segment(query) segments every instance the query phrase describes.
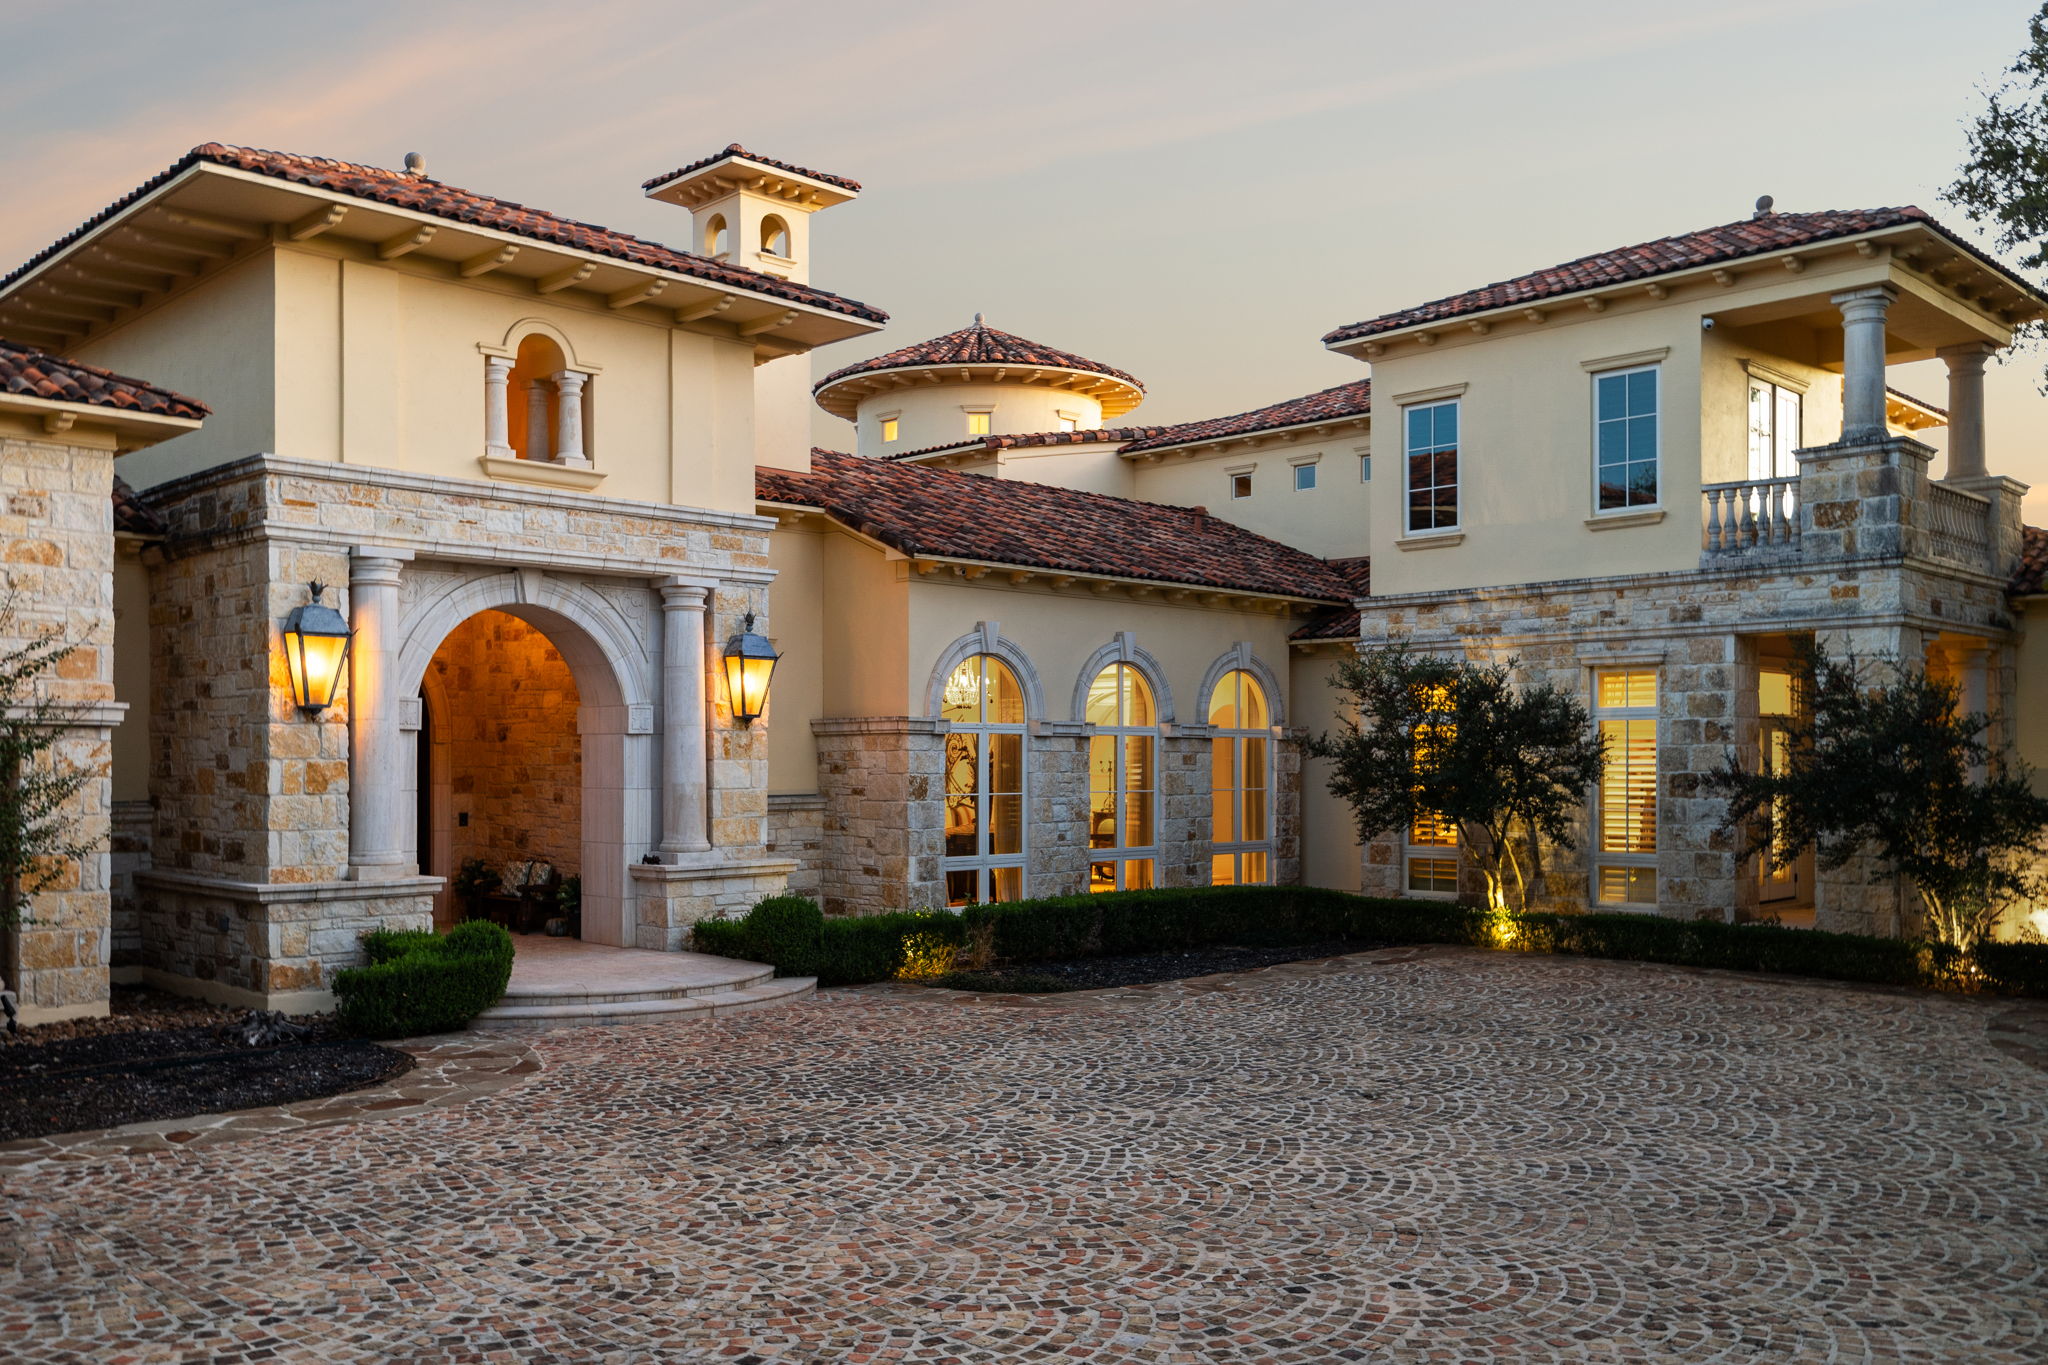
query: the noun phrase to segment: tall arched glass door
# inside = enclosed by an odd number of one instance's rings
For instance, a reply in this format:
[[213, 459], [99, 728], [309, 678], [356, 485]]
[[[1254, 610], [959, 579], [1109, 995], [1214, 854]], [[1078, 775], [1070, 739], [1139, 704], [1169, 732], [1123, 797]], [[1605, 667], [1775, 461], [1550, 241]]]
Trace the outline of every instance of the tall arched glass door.
[[943, 872], [948, 906], [1021, 899], [1024, 894], [1025, 826], [1024, 818], [1026, 717], [1023, 691], [1013, 671], [998, 658], [983, 654], [967, 658], [948, 678], [941, 700], [941, 719], [950, 722], [945, 751], [945, 807]]
[[1138, 669], [1127, 663], [1114, 663], [1103, 669], [1090, 683], [1084, 718], [1096, 727], [1089, 749], [1090, 806], [1089, 810], [1090, 890], [1098, 892], [1154, 886], [1157, 852], [1157, 710], [1151, 689]]
[[1273, 761], [1269, 700], [1256, 678], [1245, 670], [1233, 670], [1220, 679], [1209, 698], [1208, 721], [1212, 728], [1212, 881], [1213, 885], [1261, 884], [1271, 882]]

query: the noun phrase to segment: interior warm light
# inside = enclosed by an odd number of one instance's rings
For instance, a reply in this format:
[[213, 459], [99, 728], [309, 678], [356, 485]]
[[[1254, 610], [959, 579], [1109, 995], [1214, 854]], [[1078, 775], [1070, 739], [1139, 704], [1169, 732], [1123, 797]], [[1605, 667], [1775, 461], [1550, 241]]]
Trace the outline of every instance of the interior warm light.
[[293, 609], [283, 627], [283, 642], [294, 700], [303, 714], [313, 718], [333, 703], [350, 649], [353, 634], [341, 612], [320, 602], [323, 584], [310, 583], [311, 603]]
[[735, 720], [747, 727], [764, 712], [773, 671], [780, 657], [767, 639], [753, 632], [755, 614], [747, 613], [740, 633], [728, 639], [723, 656], [730, 708]]

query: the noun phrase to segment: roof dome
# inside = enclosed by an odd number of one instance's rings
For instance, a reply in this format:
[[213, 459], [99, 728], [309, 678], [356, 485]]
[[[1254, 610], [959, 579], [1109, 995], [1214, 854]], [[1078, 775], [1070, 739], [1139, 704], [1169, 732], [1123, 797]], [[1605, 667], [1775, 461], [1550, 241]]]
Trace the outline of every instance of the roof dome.
[[920, 370], [958, 370], [960, 378], [985, 382], [1009, 380], [1022, 384], [1050, 380], [1052, 386], [1084, 392], [1099, 401], [1105, 418], [1127, 414], [1143, 400], [1144, 386], [1131, 375], [1107, 365], [990, 327], [978, 313], [969, 327], [849, 365], [831, 373], [813, 387], [818, 405], [836, 416], [852, 419], [861, 398], [901, 382], [893, 377]]

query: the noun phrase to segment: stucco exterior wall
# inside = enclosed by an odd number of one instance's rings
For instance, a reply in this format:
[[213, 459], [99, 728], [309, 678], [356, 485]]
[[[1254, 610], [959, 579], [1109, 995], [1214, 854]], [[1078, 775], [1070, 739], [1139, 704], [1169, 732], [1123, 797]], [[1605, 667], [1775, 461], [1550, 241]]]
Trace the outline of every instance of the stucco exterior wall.
[[[1362, 849], [1349, 806], [1328, 792], [1329, 765], [1325, 760], [1303, 757], [1300, 788], [1302, 805], [1301, 838], [1302, 880], [1305, 884], [1344, 890], [1361, 889]], [[1335, 644], [1294, 651], [1289, 676], [1293, 724], [1309, 736], [1337, 731], [1342, 695], [1328, 684], [1336, 664], [1352, 651], [1349, 645]]]
[[[1719, 293], [1615, 304], [1599, 312], [1564, 302], [1544, 309], [1541, 325], [1508, 327], [1484, 336], [1448, 326], [1434, 347], [1401, 346], [1372, 361], [1380, 464], [1394, 481], [1370, 509], [1376, 592], [1399, 593], [1437, 587], [1486, 586], [1578, 576], [1686, 570], [1696, 564], [1701, 541], [1700, 484], [1747, 476], [1747, 406], [1740, 360], [1743, 355], [1806, 374], [1818, 363], [1839, 364], [1839, 327], [1826, 320], [1703, 330], [1701, 319], [1784, 306], [1818, 295], [1825, 315], [1827, 294], [1890, 280], [1890, 265], [1841, 255], [1803, 272], [1750, 272]], [[1593, 388], [1587, 366], [1625, 360], [1660, 363], [1661, 521], [1601, 524], [1594, 499]], [[1403, 406], [1459, 396], [1462, 543], [1406, 533], [1401, 479]], [[1804, 426], [1807, 445], [1828, 443], [1840, 435], [1839, 378], [1817, 374]]]
[[[1069, 390], [1049, 388], [1042, 384], [943, 381], [928, 384], [912, 373], [913, 384], [867, 396], [856, 407], [856, 453], [877, 457], [964, 440], [969, 435], [966, 408], [990, 408], [990, 431], [997, 433], [1035, 433], [1061, 430], [1061, 413], [1072, 415], [1078, 430], [1099, 429], [1102, 424], [1101, 401]], [[881, 417], [892, 413], [898, 415], [898, 441], [884, 444], [881, 439]], [[1024, 378], [1029, 372], [1021, 369], [1015, 378]]]
[[[1132, 460], [1133, 496], [1150, 502], [1206, 507], [1214, 515], [1258, 533], [1324, 557], [1354, 557], [1372, 553], [1370, 507], [1375, 484], [1360, 478], [1372, 444], [1366, 431], [1353, 431], [1320, 439], [1278, 439], [1256, 446], [1196, 447], [1190, 455], [1169, 449], [1153, 460]], [[1400, 470], [1394, 452], [1399, 444], [1390, 437], [1389, 454], [1373, 471], [1384, 500], [1398, 500]], [[1295, 464], [1313, 461], [1317, 469], [1315, 489], [1300, 491], [1295, 488]], [[1253, 490], [1247, 498], [1232, 497], [1232, 474], [1250, 472]]]

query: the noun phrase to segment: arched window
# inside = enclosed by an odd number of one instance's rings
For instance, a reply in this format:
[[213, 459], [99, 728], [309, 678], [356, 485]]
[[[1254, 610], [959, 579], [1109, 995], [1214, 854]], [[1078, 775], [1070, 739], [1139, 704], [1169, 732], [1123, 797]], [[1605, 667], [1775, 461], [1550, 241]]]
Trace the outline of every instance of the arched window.
[[730, 236], [727, 222], [723, 214], [715, 214], [706, 222], [704, 234], [703, 250], [706, 255], [716, 257], [725, 255], [730, 244]]
[[788, 228], [783, 219], [775, 215], [768, 215], [762, 221], [760, 227], [760, 249], [766, 253], [786, 258], [790, 256], [790, 241]]
[[1114, 663], [1104, 668], [1089, 684], [1084, 718], [1096, 728], [1089, 747], [1090, 891], [1150, 888], [1156, 880], [1157, 710], [1152, 691], [1139, 670], [1129, 663]]
[[1273, 768], [1270, 711], [1264, 690], [1253, 674], [1238, 668], [1222, 676], [1209, 699], [1208, 721], [1212, 728], [1212, 885], [1260, 884], [1271, 881]]
[[1021, 899], [1024, 894], [1025, 823], [1024, 819], [1026, 710], [1023, 690], [1011, 668], [992, 655], [977, 654], [963, 661], [946, 680], [939, 715], [951, 725], [946, 738], [944, 853], [942, 864], [948, 906]]

